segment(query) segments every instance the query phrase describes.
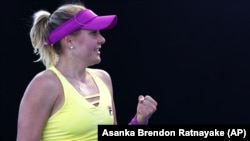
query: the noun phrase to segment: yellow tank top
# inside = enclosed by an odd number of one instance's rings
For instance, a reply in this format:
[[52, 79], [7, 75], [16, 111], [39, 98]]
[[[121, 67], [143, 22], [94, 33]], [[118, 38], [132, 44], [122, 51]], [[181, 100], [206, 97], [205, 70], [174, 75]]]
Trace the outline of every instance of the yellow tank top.
[[60, 72], [53, 66], [48, 69], [51, 70], [56, 74], [60, 81], [63, 87], [65, 100], [63, 105], [59, 111], [58, 111], [49, 118], [43, 132], [42, 141], [97, 141], [98, 135], [98, 125], [103, 124], [113, 124], [114, 120], [112, 112], [112, 100], [111, 95], [108, 89], [102, 80], [95, 75], [95, 74], [91, 72], [91, 69], [87, 69], [87, 73], [89, 73], [95, 82], [99, 90], [100, 97], [98, 107], [90, 103], [81, 95], [78, 92]]

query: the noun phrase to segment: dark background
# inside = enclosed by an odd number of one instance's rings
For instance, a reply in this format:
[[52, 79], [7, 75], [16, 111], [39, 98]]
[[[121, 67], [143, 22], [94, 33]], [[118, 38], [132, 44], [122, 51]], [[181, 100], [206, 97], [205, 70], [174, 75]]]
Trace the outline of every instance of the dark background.
[[[106, 43], [102, 49], [102, 63], [94, 66], [108, 71], [112, 77], [114, 90], [114, 95], [117, 112], [118, 123], [127, 124], [136, 112], [137, 98], [139, 94], [150, 95], [158, 101], [158, 109], [151, 119], [149, 124], [250, 124], [250, 86], [250, 48], [249, 40], [250, 22], [250, 1], [236, 0], [227, 1], [217, 0], [135, 0], [84, 0], [85, 5], [99, 15], [112, 14], [118, 14], [118, 24], [114, 29], [102, 32], [106, 39]], [[1, 141], [13, 141], [16, 137], [18, 110], [20, 101], [26, 87], [35, 74], [44, 69], [43, 64], [32, 62], [38, 58], [33, 52], [29, 37], [29, 32], [31, 24], [31, 16], [36, 11], [42, 9], [52, 12], [60, 5], [69, 1], [39, 0], [28, 1], [14, 0], [1, 3], [1, 82]]]

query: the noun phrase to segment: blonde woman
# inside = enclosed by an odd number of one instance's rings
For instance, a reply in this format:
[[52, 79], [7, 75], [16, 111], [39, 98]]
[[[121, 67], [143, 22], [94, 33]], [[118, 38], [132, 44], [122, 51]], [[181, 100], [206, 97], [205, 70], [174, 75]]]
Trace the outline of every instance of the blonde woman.
[[[42, 61], [46, 69], [35, 76], [27, 87], [20, 104], [18, 123], [17, 141], [80, 141], [97, 140], [97, 125], [102, 124], [117, 124], [113, 96], [111, 79], [109, 74], [105, 70], [89, 68], [89, 66], [101, 63], [100, 50], [105, 42], [105, 38], [100, 34], [100, 30], [107, 30], [113, 28], [117, 22], [117, 15], [98, 16], [94, 12], [80, 4], [66, 4], [61, 6], [51, 14], [47, 11], [41, 10], [34, 13], [34, 18], [33, 25], [30, 32], [30, 36], [34, 50], [40, 57], [37, 61]], [[152, 97], [140, 95], [138, 101], [137, 112], [129, 124], [131, 125], [140, 124], [146, 124], [151, 115], [156, 111], [157, 103]]]

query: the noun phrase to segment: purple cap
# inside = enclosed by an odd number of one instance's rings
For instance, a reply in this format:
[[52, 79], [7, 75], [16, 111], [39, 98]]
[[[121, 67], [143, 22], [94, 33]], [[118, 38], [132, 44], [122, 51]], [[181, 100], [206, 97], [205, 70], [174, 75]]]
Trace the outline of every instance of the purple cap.
[[53, 44], [57, 42], [66, 36], [80, 28], [82, 29], [89, 30], [106, 30], [111, 28], [115, 26], [117, 22], [117, 16], [115, 15], [98, 16], [92, 11], [88, 9], [84, 9], [86, 10], [83, 10], [78, 13], [73, 17], [58, 27], [49, 34], [48, 38], [45, 42], [45, 44], [50, 45], [48, 44]]

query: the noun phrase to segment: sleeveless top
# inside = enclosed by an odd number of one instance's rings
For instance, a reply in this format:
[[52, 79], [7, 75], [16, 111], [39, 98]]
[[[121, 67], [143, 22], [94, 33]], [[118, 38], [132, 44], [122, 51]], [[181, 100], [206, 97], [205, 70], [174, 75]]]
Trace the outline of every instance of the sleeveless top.
[[98, 106], [96, 106], [86, 100], [87, 97], [82, 96], [56, 68], [53, 66], [47, 69], [52, 71], [56, 74], [60, 81], [62, 85], [64, 93], [65, 100], [63, 106], [55, 113], [49, 118], [45, 126], [42, 137], [42, 141], [97, 141], [98, 135], [98, 125], [105, 124], [105, 125], [114, 123], [114, 118], [112, 112], [112, 100], [110, 92], [104, 82], [89, 69], [87, 67], [87, 72], [92, 78], [97, 86], [99, 90], [99, 102]]

